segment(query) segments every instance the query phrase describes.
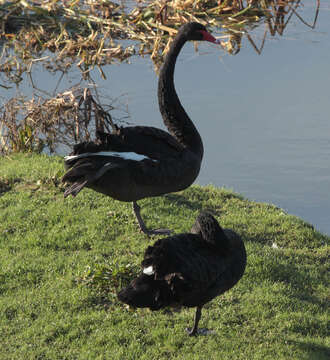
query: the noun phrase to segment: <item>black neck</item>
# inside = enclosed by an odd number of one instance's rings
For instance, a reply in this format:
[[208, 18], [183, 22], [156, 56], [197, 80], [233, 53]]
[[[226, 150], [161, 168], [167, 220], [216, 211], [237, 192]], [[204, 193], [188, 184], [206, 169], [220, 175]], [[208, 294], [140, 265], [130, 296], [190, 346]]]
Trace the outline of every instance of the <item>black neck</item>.
[[177, 95], [174, 84], [174, 71], [177, 58], [180, 51], [187, 40], [185, 36], [182, 35], [175, 38], [166, 57], [160, 72], [158, 86], [158, 91], [159, 107], [163, 120], [169, 131], [181, 144], [202, 158], [203, 156], [203, 146], [201, 138], [197, 130], [182, 106]]

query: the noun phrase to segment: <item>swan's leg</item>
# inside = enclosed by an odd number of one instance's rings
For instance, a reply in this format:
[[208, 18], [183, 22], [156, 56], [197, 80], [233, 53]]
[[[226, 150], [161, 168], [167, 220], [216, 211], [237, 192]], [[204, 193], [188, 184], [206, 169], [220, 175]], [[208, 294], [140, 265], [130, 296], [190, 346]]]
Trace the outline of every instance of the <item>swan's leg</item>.
[[198, 324], [201, 317], [201, 312], [202, 306], [197, 306], [194, 321], [194, 325], [192, 329], [186, 329], [188, 332], [189, 336], [192, 336], [197, 335]]
[[140, 207], [134, 200], [133, 202], [133, 210], [135, 215], [138, 222], [139, 227], [141, 231], [149, 236], [150, 235], [169, 235], [171, 232], [171, 230], [167, 229], [159, 229], [151, 230], [147, 229], [147, 228], [141, 216], [140, 211]]

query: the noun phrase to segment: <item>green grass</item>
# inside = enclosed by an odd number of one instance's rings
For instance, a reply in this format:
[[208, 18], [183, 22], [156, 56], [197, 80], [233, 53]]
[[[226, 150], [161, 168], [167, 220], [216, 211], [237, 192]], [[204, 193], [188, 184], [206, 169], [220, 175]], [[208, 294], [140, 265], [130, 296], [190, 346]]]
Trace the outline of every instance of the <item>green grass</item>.
[[[137, 274], [144, 249], [152, 242], [139, 232], [131, 210], [131, 204], [118, 202], [89, 190], [83, 190], [76, 199], [65, 199], [59, 180], [64, 171], [61, 158], [33, 155], [15, 155], [0, 159], [0, 322], [1, 345], [0, 359], [235, 359], [271, 359], [324, 360], [329, 358], [328, 311], [329, 238], [315, 231], [312, 226], [272, 205], [252, 202], [230, 191], [209, 186], [205, 187], [193, 186], [185, 191], [157, 198], [141, 201], [143, 215], [149, 227], [170, 227], [177, 233], [189, 230], [201, 208], [213, 212], [224, 227], [231, 227], [244, 238], [248, 255], [248, 263], [245, 274], [236, 287], [209, 303], [203, 312], [200, 326], [214, 330], [215, 334], [190, 338], [184, 331], [185, 326], [192, 324], [194, 309], [171, 313], [167, 310], [154, 312], [144, 309], [132, 311], [116, 300], [116, 292]], [[279, 248], [271, 248], [274, 242]]]

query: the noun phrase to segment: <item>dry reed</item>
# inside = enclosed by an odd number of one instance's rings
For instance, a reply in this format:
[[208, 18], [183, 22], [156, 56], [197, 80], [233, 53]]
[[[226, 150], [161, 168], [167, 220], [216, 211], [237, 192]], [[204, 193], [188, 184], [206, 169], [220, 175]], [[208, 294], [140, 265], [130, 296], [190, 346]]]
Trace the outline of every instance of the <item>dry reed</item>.
[[0, 153], [6, 153], [23, 151], [26, 152], [41, 152], [45, 147], [51, 152], [55, 152], [58, 145], [61, 144], [71, 147], [73, 143], [91, 140], [96, 130], [104, 130], [109, 132], [116, 127], [112, 119], [111, 112], [114, 108], [110, 105], [105, 106], [100, 104], [97, 100], [98, 96], [94, 88], [82, 88], [78, 86], [59, 94], [55, 98], [45, 99], [40, 96], [27, 100], [23, 97], [17, 97], [8, 101], [0, 111]]
[[[190, 21], [197, 21], [211, 28], [215, 33], [221, 29], [222, 48], [230, 54], [236, 54], [240, 51], [242, 39], [246, 37], [256, 51], [261, 54], [267, 35], [282, 35], [289, 21], [295, 16], [307, 26], [314, 28], [318, 17], [320, 0], [315, 0], [315, 19], [310, 25], [302, 18], [298, 11], [303, 4], [303, 0], [159, 0], [152, 1], [142, 0], [132, 0], [127, 4], [104, 0], [68, 0], [56, 1], [18, 0], [16, 1], [0, 1], [0, 81], [0, 87], [9, 88], [12, 83], [19, 85], [25, 72], [31, 74], [33, 65], [39, 62], [50, 71], [61, 71], [65, 74], [74, 64], [80, 68], [84, 78], [88, 78], [91, 69], [97, 66], [104, 77], [102, 66], [117, 61], [126, 61], [133, 55], [150, 55], [157, 67], [160, 63], [180, 25]], [[58, 144], [70, 145], [74, 142], [91, 139], [91, 133], [98, 128], [105, 128], [109, 131], [114, 125], [110, 114], [111, 106], [103, 107], [96, 99], [95, 89], [76, 87], [51, 98], [35, 97], [29, 100], [22, 97], [17, 97], [10, 100], [0, 109], [0, 152], [5, 153], [13, 151], [34, 151], [39, 152], [46, 147], [51, 151], [55, 151]], [[265, 30], [261, 45], [257, 46], [251, 34], [251, 29], [264, 24]]]

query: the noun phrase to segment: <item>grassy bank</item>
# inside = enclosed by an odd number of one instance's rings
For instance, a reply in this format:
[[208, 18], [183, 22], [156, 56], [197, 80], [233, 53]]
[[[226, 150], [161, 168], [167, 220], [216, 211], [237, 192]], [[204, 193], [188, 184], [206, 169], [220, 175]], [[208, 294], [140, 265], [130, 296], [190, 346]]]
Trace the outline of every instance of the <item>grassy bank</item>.
[[143, 215], [148, 226], [172, 228], [177, 233], [189, 230], [200, 210], [205, 209], [212, 211], [223, 226], [232, 228], [244, 238], [248, 254], [248, 264], [244, 277], [232, 290], [214, 300], [205, 307], [200, 326], [215, 330], [214, 334], [190, 339], [184, 331], [185, 326], [192, 324], [194, 310], [185, 309], [180, 312], [151, 312], [147, 310], [131, 311], [117, 301], [115, 293], [138, 271], [143, 251], [151, 241], [139, 232], [129, 204], [119, 202], [85, 189], [76, 199], [64, 199], [60, 179], [64, 171], [61, 158], [32, 155], [17, 155], [0, 158], [0, 322], [1, 344], [0, 359], [261, 359], [313, 359], [317, 360], [328, 359], [330, 347], [327, 331], [327, 302], [329, 295], [327, 288], [329, 249], [329, 238], [315, 231], [312, 226], [272, 205], [251, 202], [232, 192], [210, 186], [206, 187], [194, 186], [185, 191], [158, 198], [141, 201]]

